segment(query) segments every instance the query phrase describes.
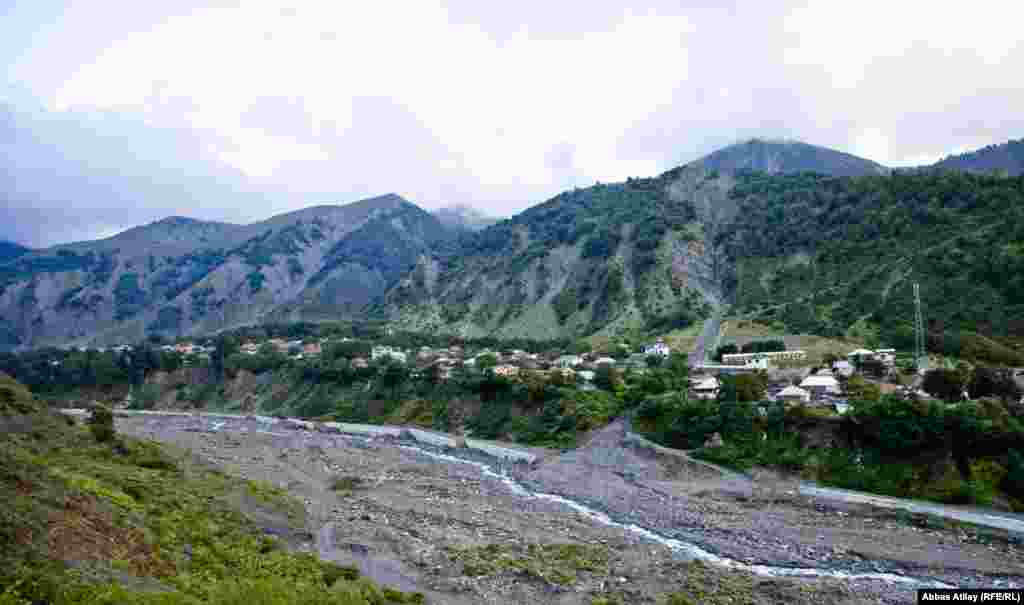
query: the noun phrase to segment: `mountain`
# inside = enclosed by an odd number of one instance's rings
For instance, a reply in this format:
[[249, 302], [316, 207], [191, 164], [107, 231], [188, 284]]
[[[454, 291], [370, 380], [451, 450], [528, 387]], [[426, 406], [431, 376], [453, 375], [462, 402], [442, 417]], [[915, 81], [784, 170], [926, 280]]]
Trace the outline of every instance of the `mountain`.
[[801, 143], [756, 140], [730, 147], [657, 176], [567, 191], [512, 217], [474, 231], [465, 209], [429, 213], [393, 194], [340, 206], [315, 206], [245, 226], [172, 217], [101, 240], [20, 253], [0, 264], [0, 347], [21, 348], [53, 344], [100, 344], [137, 341], [149, 334], [195, 335], [264, 322], [381, 318], [397, 329], [477, 336], [550, 338], [650, 334], [691, 326], [720, 306], [791, 332], [857, 336], [900, 347], [913, 345], [912, 283], [919, 283], [934, 348], [1004, 361], [1017, 359], [1024, 341], [1024, 177], [994, 177], [957, 170], [890, 171], [855, 156]]
[[416, 331], [452, 332], [466, 336], [491, 335], [542, 339], [595, 333], [635, 332], [688, 325], [703, 316], [722, 299], [719, 276], [719, 254], [711, 243], [720, 225], [729, 220], [731, 204], [727, 195], [734, 179], [729, 174], [714, 175], [698, 165], [676, 169], [657, 177], [567, 191], [518, 215], [463, 238], [445, 254], [421, 260], [414, 271], [387, 295], [395, 327]]
[[698, 161], [705, 170], [735, 173], [746, 172], [763, 172], [769, 174], [783, 174], [803, 172], [811, 172], [835, 176], [859, 176], [887, 174], [888, 169], [872, 161], [839, 151], [795, 141], [774, 141], [759, 139], [753, 139], [746, 142], [728, 146]]
[[914, 282], [919, 284], [931, 350], [993, 363], [1024, 366], [1024, 251], [1024, 177], [1005, 178], [961, 172], [916, 171], [885, 177], [850, 179], [807, 174], [789, 175], [752, 174], [739, 178], [731, 193], [739, 206], [735, 221], [716, 243], [723, 246], [732, 273], [724, 287], [732, 293], [734, 313], [776, 325], [787, 332], [832, 335], [856, 335], [905, 350], [914, 348]]
[[463, 205], [456, 205], [438, 209], [433, 212], [440, 222], [450, 229], [457, 231], [467, 231], [472, 232], [479, 231], [497, 222], [502, 219], [485, 214], [476, 209]]
[[5, 241], [0, 241], [0, 264], [14, 259], [30, 251], [30, 249], [13, 242]]
[[172, 217], [93, 242], [80, 242], [27, 253], [0, 264], [0, 345], [12, 348], [59, 344], [100, 344], [136, 341], [153, 332], [171, 336], [205, 333], [264, 321], [297, 320], [364, 315], [423, 253], [455, 237], [434, 216], [393, 194], [339, 206], [315, 206], [244, 226]]
[[948, 157], [934, 164], [930, 168], [980, 173], [1001, 174], [1011, 176], [1019, 176], [1024, 174], [1024, 138], [997, 145], [991, 145], [973, 152]]

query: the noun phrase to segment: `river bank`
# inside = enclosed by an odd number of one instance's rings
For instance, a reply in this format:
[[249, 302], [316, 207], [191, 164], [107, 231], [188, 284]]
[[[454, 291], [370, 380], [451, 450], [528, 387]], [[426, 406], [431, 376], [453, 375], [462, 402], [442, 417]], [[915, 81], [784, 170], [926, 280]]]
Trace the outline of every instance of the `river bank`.
[[[904, 575], [916, 581], [985, 586], [1019, 584], [1024, 576], [1024, 561], [1016, 544], [951, 528], [919, 528], [865, 506], [830, 508], [801, 498], [783, 482], [746, 485], [703, 468], [623, 445], [624, 429], [620, 424], [601, 431], [580, 449], [546, 458], [532, 465], [504, 463], [481, 452], [449, 451], [387, 437], [361, 437], [304, 430], [299, 426], [241, 418], [209, 418], [182, 416], [138, 416], [118, 418], [119, 431], [185, 447], [235, 474], [281, 485], [305, 501], [320, 556], [359, 566], [367, 575], [405, 590], [422, 590], [433, 603], [588, 603], [605, 595], [627, 603], [651, 603], [672, 590], [705, 591], [705, 602], [750, 595], [751, 602], [911, 603], [914, 583], [874, 580], [800, 579], [777, 577], [712, 563], [695, 565], [686, 554], [639, 532], [606, 523], [563, 502], [537, 497], [533, 492], [562, 495], [627, 524], [631, 522], [659, 536], [681, 540], [744, 565], [799, 567], [839, 573]], [[599, 562], [551, 559], [545, 549], [562, 544], [584, 547]], [[560, 583], [544, 578], [547, 567], [573, 570], [572, 582]], [[349, 490], [331, 490], [338, 477], [348, 478]], [[436, 459], [453, 453], [473, 459], [466, 462]], [[527, 494], [499, 475], [506, 471]]]

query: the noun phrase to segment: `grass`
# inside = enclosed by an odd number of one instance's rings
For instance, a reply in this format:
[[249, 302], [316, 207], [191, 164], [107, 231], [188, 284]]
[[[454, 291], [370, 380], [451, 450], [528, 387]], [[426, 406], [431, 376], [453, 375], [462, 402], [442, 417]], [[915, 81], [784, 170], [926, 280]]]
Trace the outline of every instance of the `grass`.
[[446, 549], [450, 558], [462, 564], [464, 576], [488, 576], [510, 571], [517, 572], [556, 585], [570, 585], [576, 583], [580, 571], [607, 576], [610, 553], [608, 548], [576, 544], [549, 544], [543, 545], [531, 544], [524, 548], [517, 549], [509, 546], [492, 544], [484, 546], [461, 548], [450, 547]]
[[845, 359], [847, 354], [851, 351], [864, 346], [864, 342], [855, 338], [838, 339], [806, 334], [788, 334], [781, 330], [769, 325], [749, 320], [728, 319], [722, 322], [720, 344], [735, 343], [741, 346], [752, 341], [773, 338], [783, 339], [789, 350], [804, 350], [807, 354], [807, 361], [802, 364], [806, 366], [820, 364], [827, 355], [835, 355]]
[[[357, 571], [322, 562], [311, 554], [291, 551], [289, 542], [302, 542], [306, 523], [303, 506], [271, 484], [247, 482], [216, 471], [185, 454], [169, 450], [155, 443], [117, 437], [99, 444], [89, 432], [47, 412], [25, 392], [0, 375], [0, 459], [4, 459], [0, 479], [0, 571], [0, 605], [47, 603], [55, 605], [95, 604], [224, 605], [282, 605], [290, 603], [357, 605], [422, 602], [422, 596], [389, 591], [359, 577]], [[268, 525], [284, 535], [282, 539], [262, 535]]]

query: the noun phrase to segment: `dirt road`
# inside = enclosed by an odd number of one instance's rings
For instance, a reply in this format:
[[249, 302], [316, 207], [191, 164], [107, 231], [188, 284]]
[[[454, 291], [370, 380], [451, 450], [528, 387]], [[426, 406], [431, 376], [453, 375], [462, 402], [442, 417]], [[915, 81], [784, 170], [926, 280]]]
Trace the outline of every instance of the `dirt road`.
[[[366, 575], [404, 590], [424, 592], [429, 603], [552, 603], [588, 605], [598, 596], [622, 603], [662, 603], [666, 594], [680, 590], [699, 603], [909, 603], [919, 582], [983, 586], [1024, 584], [1024, 557], [1017, 544], [997, 535], [952, 528], [924, 528], [864, 504], [826, 507], [800, 496], [795, 484], [779, 480], [742, 483], [675, 458], [624, 445], [625, 430], [621, 423], [608, 427], [580, 449], [547, 457], [534, 465], [504, 465], [505, 478], [498, 462], [479, 453], [433, 450], [387, 437], [357, 437], [294, 429], [250, 419], [214, 419], [195, 417], [118, 417], [119, 431], [183, 446], [238, 476], [267, 481], [289, 490], [305, 503], [315, 541], [308, 546], [325, 558], [359, 566]], [[775, 577], [774, 570], [809, 569], [825, 578]], [[859, 579], [829, 579], [828, 575], [863, 574]], [[879, 581], [866, 576], [896, 578], [907, 581]], [[467, 461], [442, 457], [467, 456]]]

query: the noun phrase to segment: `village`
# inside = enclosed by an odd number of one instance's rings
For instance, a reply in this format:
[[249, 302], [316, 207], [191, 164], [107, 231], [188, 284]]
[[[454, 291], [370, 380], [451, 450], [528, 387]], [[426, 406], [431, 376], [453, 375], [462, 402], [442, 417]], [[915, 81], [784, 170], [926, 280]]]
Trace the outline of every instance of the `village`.
[[[849, 409], [851, 377], [859, 376], [863, 379], [852, 384], [874, 384], [882, 394], [912, 395], [925, 400], [932, 397], [920, 389], [902, 386], [896, 380], [896, 349], [884, 348], [876, 350], [855, 349], [844, 357], [813, 362], [804, 350], [792, 350], [723, 354], [720, 363], [698, 363], [689, 368], [689, 398], [703, 400], [717, 400], [723, 389], [722, 376], [751, 375], [759, 377], [762, 386], [760, 402], [780, 402], [817, 408], [823, 413], [845, 414]], [[393, 364], [407, 368], [412, 379], [429, 375], [440, 382], [450, 380], [455, 372], [462, 370], [488, 372], [509, 381], [523, 380], [528, 376], [547, 378], [556, 376], [560, 384], [573, 384], [583, 391], [598, 389], [595, 383], [600, 372], [639, 375], [686, 351], [675, 351], [661, 338], [640, 347], [616, 346], [611, 351], [570, 353], [561, 350], [530, 352], [521, 349], [475, 348], [461, 346], [405, 348], [372, 343], [364, 347], [368, 354], [351, 356], [349, 363], [353, 369], [362, 370], [381, 364]], [[247, 356], [278, 355], [296, 363], [316, 361], [330, 346], [360, 342], [351, 338], [285, 339], [246, 340], [238, 348], [238, 354]], [[187, 364], [208, 363], [215, 349], [211, 341], [183, 341], [158, 347], [161, 352], [181, 355]], [[115, 352], [132, 352], [133, 346], [124, 345], [107, 350]]]

